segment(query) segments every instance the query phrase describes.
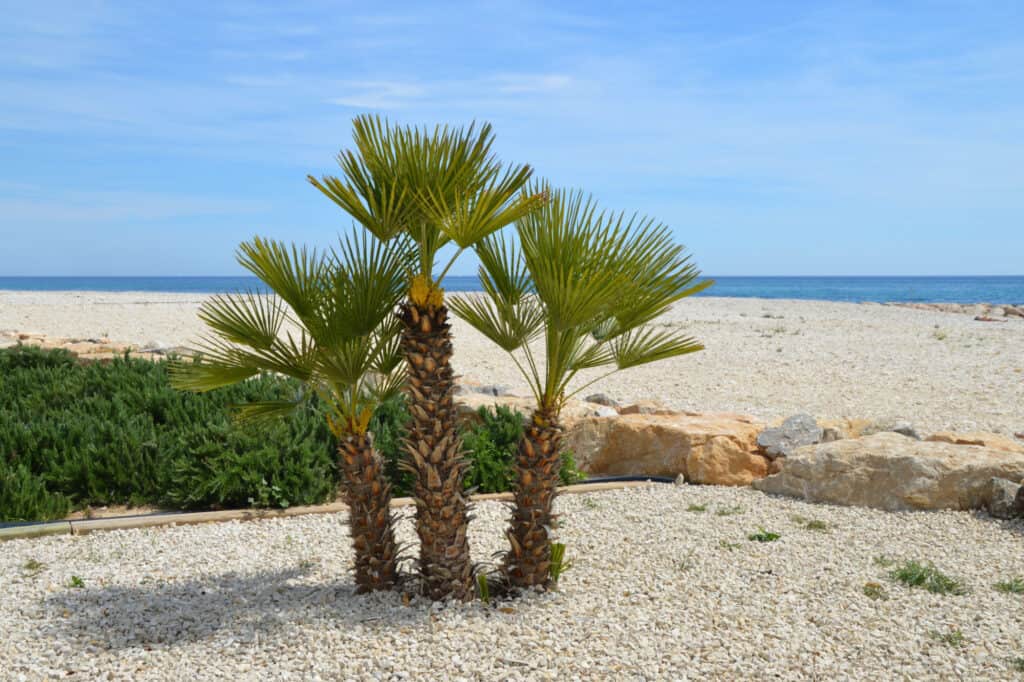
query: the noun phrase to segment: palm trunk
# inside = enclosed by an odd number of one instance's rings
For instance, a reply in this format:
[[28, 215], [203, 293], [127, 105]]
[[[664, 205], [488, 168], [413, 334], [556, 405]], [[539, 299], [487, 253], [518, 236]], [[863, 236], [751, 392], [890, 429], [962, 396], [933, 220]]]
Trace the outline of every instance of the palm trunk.
[[407, 389], [412, 417], [406, 444], [410, 464], [416, 473], [414, 496], [416, 503], [416, 525], [420, 543], [420, 569], [426, 595], [435, 601], [450, 598], [467, 600], [474, 597], [473, 573], [467, 537], [469, 509], [463, 483], [466, 466], [457, 429], [454, 402], [454, 377], [450, 362], [452, 349], [447, 307], [440, 305], [409, 303], [402, 306], [400, 315], [403, 323], [402, 344], [408, 363]]
[[504, 559], [504, 570], [513, 586], [522, 588], [548, 587], [550, 583], [551, 540], [548, 530], [555, 528], [557, 521], [553, 509], [560, 473], [560, 445], [562, 430], [556, 410], [538, 408], [533, 414], [521, 440], [515, 467], [514, 508], [511, 525], [507, 533], [511, 548]]
[[385, 477], [382, 459], [373, 448], [370, 438], [365, 434], [347, 434], [342, 438], [338, 449], [345, 501], [349, 508], [349, 524], [355, 550], [356, 582], [358, 591], [388, 590], [395, 586], [397, 579], [397, 547], [393, 531], [394, 521], [390, 508], [391, 486]]

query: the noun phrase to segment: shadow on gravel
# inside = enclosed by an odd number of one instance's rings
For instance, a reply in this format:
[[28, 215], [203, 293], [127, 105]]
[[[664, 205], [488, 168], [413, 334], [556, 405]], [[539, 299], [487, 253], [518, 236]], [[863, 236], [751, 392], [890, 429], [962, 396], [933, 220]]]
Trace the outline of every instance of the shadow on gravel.
[[139, 585], [68, 589], [45, 599], [49, 634], [86, 650], [93, 647], [104, 649], [161, 646], [198, 641], [224, 630], [237, 643], [258, 642], [260, 638], [295, 624], [322, 621], [341, 628], [379, 624], [386, 627], [419, 623], [429, 619], [429, 611], [423, 606], [405, 607], [398, 593], [357, 595], [352, 582], [322, 583], [304, 580], [308, 570], [296, 568], [245, 575], [230, 573], [183, 581], [150, 582]]

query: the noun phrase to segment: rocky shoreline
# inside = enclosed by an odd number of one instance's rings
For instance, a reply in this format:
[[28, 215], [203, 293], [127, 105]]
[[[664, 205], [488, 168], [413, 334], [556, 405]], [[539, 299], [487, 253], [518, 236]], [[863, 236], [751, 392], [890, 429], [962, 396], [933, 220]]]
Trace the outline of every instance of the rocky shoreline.
[[985, 318], [998, 319], [1003, 318], [1024, 320], [1024, 303], [1010, 304], [970, 303], [926, 303], [904, 302], [887, 302], [882, 305], [907, 308], [926, 311], [948, 313], [972, 315], [976, 318]]

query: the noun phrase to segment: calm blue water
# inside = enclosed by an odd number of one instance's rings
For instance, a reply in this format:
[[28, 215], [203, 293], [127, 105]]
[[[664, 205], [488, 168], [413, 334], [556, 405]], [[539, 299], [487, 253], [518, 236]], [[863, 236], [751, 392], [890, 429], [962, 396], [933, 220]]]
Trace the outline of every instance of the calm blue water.
[[[840, 301], [1001, 303], [1024, 304], [1024, 276], [986, 277], [716, 277], [716, 284], [703, 294], [712, 296], [808, 299]], [[63, 291], [133, 291], [199, 293], [214, 293], [250, 289], [261, 290], [260, 282], [252, 277], [0, 277], [0, 290]], [[447, 291], [477, 291], [480, 287], [477, 277], [448, 277], [445, 283]]]

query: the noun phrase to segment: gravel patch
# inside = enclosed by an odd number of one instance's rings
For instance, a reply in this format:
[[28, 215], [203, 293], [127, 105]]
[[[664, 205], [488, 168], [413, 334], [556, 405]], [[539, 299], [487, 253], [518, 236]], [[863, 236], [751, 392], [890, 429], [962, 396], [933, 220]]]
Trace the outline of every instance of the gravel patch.
[[[478, 603], [443, 606], [414, 598], [407, 606], [398, 594], [355, 596], [349, 571], [352, 558], [342, 514], [18, 540], [1, 545], [0, 670], [4, 679], [261, 680], [382, 680], [415, 679], [490, 680], [581, 679], [1020, 679], [1010, 660], [1024, 655], [1024, 595], [996, 591], [992, 584], [1024, 574], [1024, 525], [961, 512], [896, 513], [818, 505], [766, 496], [754, 490], [705, 486], [658, 486], [561, 497], [562, 536], [575, 563], [556, 592], [491, 606]], [[938, 595], [892, 582], [875, 557], [930, 562], [966, 583], [971, 592], [962, 596]], [[480, 503], [471, 530], [475, 558], [482, 561], [501, 548], [507, 508], [500, 503]], [[403, 511], [400, 538], [411, 544], [415, 537], [408, 511]], [[878, 582], [888, 599], [869, 599], [863, 586]], [[775, 542], [749, 541], [760, 528], [781, 535]]]

